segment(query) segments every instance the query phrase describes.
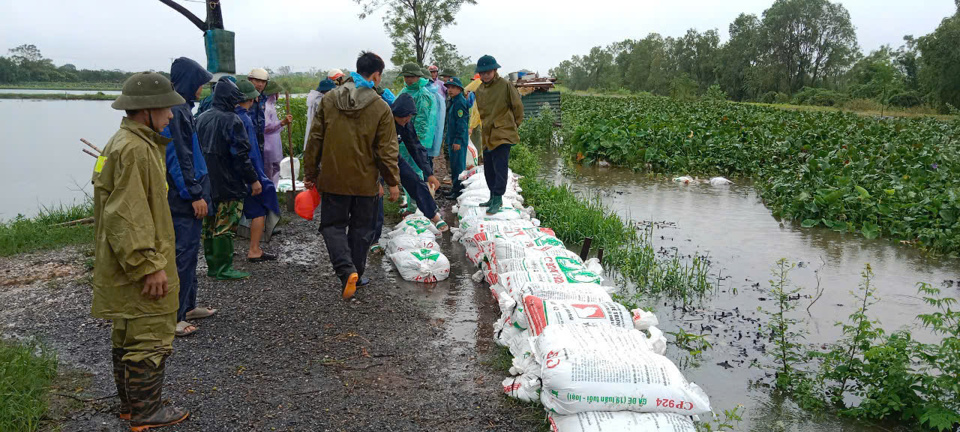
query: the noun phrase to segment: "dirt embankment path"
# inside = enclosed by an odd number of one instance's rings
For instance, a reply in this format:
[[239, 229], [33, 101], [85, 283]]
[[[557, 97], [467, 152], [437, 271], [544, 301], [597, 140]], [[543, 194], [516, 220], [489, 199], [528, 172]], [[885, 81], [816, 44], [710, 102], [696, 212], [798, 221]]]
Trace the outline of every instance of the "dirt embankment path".
[[[221, 309], [215, 317], [197, 322], [200, 329], [194, 336], [175, 340], [175, 353], [169, 360], [163, 398], [193, 411], [192, 419], [166, 431], [530, 431], [543, 427], [543, 413], [507, 400], [498, 389], [504, 373], [491, 366], [500, 351], [491, 341], [491, 324], [499, 315], [485, 288], [469, 280], [473, 270], [463, 256], [462, 247], [444, 236], [444, 251], [453, 263], [450, 279], [432, 287], [402, 282], [385, 258], [372, 257], [367, 267], [372, 284], [359, 290], [355, 301], [343, 302], [316, 223], [295, 219], [266, 247], [284, 257], [273, 263], [251, 264], [244, 262], [246, 242], [238, 239], [236, 266], [254, 275], [246, 281], [218, 282], [200, 276], [199, 304]], [[59, 352], [61, 372], [72, 371], [86, 377], [86, 388], [57, 389], [80, 398], [98, 398], [114, 394], [109, 355], [110, 322], [89, 317], [91, 290], [86, 265], [89, 259], [79, 248], [0, 259], [0, 266], [22, 273], [45, 265], [56, 272], [36, 271], [55, 279], [16, 282], [0, 287], [0, 332], [4, 338], [37, 336]], [[130, 430], [115, 416], [116, 398], [77, 404], [47, 424], [62, 431], [117, 431]], [[206, 275], [202, 256], [198, 273]]]

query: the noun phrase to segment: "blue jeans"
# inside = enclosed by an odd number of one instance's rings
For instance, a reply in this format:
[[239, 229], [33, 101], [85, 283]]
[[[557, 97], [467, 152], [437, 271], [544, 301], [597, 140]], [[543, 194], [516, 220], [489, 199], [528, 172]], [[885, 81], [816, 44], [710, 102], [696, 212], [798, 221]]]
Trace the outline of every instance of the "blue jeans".
[[196, 270], [200, 246], [202, 221], [193, 217], [173, 217], [173, 221], [175, 236], [176, 260], [177, 270], [180, 282], [179, 299], [179, 308], [177, 314], [177, 321], [185, 321], [186, 313], [196, 308], [197, 288]]

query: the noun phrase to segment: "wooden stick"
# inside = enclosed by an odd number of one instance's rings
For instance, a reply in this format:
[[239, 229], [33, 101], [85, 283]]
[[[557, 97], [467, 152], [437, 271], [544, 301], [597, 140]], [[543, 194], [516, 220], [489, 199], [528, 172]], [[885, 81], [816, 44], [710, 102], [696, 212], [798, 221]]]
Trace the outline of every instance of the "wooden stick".
[[81, 149], [82, 151], [83, 152], [95, 158], [98, 158], [99, 156], [90, 151], [86, 149]]
[[[288, 145], [290, 156], [291, 178], [291, 190], [295, 197], [296, 191], [296, 175], [294, 167], [294, 158], [292, 136], [292, 129], [290, 123], [287, 126], [288, 141]], [[286, 111], [287, 115], [292, 115], [290, 104], [290, 94], [288, 90], [285, 90]]]
[[60, 223], [53, 225], [59, 227], [66, 226], [70, 226], [94, 223], [94, 217], [89, 217], [81, 219]]
[[99, 154], [103, 153], [102, 152], [102, 150], [89, 142], [83, 138], [80, 138], [81, 143], [82, 142], [94, 150]]

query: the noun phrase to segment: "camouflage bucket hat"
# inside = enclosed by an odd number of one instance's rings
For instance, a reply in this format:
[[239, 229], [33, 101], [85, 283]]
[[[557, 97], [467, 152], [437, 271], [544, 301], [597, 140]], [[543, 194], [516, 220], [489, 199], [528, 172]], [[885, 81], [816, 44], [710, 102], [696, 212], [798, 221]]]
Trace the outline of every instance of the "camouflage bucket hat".
[[153, 72], [142, 72], [133, 75], [124, 82], [122, 93], [111, 105], [115, 110], [137, 110], [167, 108], [182, 104], [186, 102], [174, 89], [170, 81], [161, 74]]

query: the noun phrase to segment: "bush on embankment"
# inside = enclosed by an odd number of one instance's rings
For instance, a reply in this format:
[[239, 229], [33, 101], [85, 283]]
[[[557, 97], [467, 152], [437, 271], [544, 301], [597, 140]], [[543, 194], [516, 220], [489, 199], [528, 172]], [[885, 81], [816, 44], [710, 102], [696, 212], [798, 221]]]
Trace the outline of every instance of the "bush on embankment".
[[882, 235], [914, 243], [928, 250], [956, 255], [960, 250], [960, 185], [960, 121], [949, 122], [928, 118], [902, 119], [879, 119], [837, 112], [797, 111], [721, 102], [685, 102], [659, 97], [609, 98], [565, 95], [562, 106], [565, 125], [565, 148], [568, 154], [586, 163], [604, 161], [634, 169], [673, 174], [750, 177], [775, 217], [800, 221], [804, 227], [823, 226], [837, 231], [858, 232], [871, 239]]

